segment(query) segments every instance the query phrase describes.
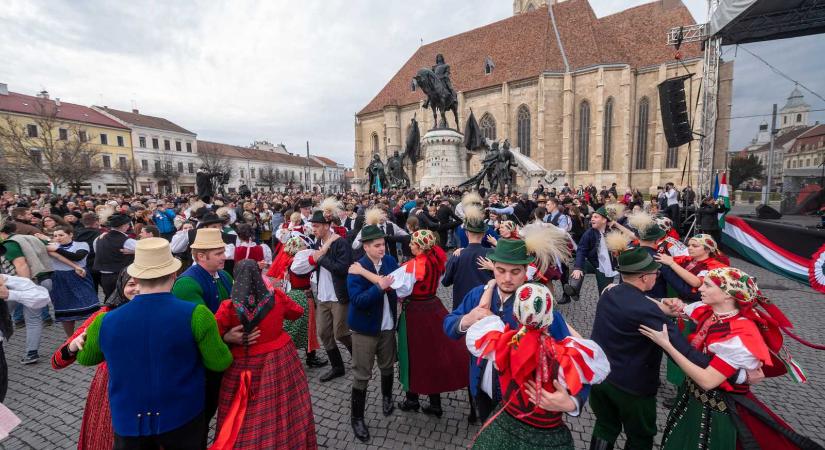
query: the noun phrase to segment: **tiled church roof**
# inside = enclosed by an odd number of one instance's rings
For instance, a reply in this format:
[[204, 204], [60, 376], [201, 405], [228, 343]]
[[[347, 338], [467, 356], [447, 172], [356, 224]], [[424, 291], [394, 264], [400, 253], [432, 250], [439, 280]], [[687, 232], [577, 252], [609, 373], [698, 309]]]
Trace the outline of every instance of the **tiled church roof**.
[[[537, 76], [544, 71], [565, 72], [565, 62], [546, 6], [425, 45], [419, 48], [384, 87], [358, 114], [380, 111], [386, 105], [406, 105], [424, 100], [423, 92], [411, 90], [411, 81], [417, 70], [434, 64], [436, 54], [442, 53], [451, 68], [452, 80], [456, 89], [465, 92]], [[571, 71], [600, 64], [623, 63], [636, 68], [649, 66], [673, 60], [674, 50], [665, 44], [666, 34], [671, 27], [695, 23], [692, 16], [681, 1], [675, 3], [658, 1], [642, 5], [599, 19], [595, 15], [587, 0], [569, 0], [552, 6], [559, 35]], [[683, 58], [689, 58], [701, 55], [698, 44], [684, 44], [682, 48]], [[495, 66], [491, 74], [485, 76], [484, 67], [487, 56], [491, 58]]]

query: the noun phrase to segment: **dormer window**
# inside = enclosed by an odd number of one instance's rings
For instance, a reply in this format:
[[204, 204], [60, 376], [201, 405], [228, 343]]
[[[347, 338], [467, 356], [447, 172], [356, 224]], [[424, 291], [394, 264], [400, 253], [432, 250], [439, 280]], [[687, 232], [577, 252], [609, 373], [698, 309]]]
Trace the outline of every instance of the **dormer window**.
[[489, 56], [485, 58], [484, 68], [485, 74], [486, 75], [490, 75], [495, 67], [495, 65], [492, 59]]

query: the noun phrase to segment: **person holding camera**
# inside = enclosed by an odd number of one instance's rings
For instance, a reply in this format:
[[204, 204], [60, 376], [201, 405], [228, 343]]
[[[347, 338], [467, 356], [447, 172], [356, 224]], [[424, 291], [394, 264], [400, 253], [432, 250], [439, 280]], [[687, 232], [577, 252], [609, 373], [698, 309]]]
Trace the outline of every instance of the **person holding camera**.
[[730, 211], [722, 199], [714, 200], [712, 196], [707, 196], [702, 202], [697, 212], [699, 229], [704, 233], [711, 235], [717, 243], [721, 243], [721, 229], [719, 223], [718, 214]]

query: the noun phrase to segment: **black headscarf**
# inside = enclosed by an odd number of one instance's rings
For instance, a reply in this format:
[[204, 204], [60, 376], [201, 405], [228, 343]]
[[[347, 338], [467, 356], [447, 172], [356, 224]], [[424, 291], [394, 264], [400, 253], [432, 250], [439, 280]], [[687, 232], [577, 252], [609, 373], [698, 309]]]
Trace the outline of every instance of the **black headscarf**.
[[130, 301], [129, 299], [122, 294], [127, 284], [131, 277], [127, 272], [127, 268], [123, 268], [120, 272], [117, 279], [115, 289], [109, 297], [104, 302], [104, 306], [105, 306], [112, 310]]
[[273, 294], [266, 287], [257, 264], [254, 260], [247, 259], [236, 263], [234, 270], [234, 282], [231, 293], [231, 299], [245, 332], [249, 333], [253, 330], [273, 307], [275, 302]]

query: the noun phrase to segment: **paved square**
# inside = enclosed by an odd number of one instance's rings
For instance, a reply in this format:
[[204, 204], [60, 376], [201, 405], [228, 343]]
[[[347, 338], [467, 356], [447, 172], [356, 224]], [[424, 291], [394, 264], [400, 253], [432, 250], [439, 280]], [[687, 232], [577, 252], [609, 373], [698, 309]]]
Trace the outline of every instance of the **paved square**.
[[[18, 362], [23, 354], [25, 330], [18, 330], [5, 348], [9, 369], [9, 391], [5, 404], [24, 421], [0, 447], [4, 449], [75, 449], [89, 383], [94, 369], [75, 365], [60, 371], [53, 370], [47, 360], [63, 339], [63, 332], [58, 324], [44, 330], [40, 363], [24, 367]], [[316, 381], [324, 369], [307, 370], [316, 421], [319, 448], [467, 448], [480, 427], [467, 425], [466, 418], [468, 410], [465, 391], [449, 393], [443, 401], [444, 415], [440, 420], [420, 413], [405, 413], [397, 410], [386, 419], [380, 412], [380, 389], [377, 369], [370, 385], [366, 418], [372, 437], [370, 445], [363, 445], [353, 437], [349, 421], [351, 380], [349, 376], [323, 384]], [[825, 417], [821, 409], [825, 401], [825, 353], [817, 352], [787, 338], [787, 346], [806, 371], [811, 382], [805, 385], [795, 384], [787, 377], [767, 380], [755, 387], [756, 394], [793, 427], [821, 444], [825, 444], [821, 432], [825, 427]], [[825, 342], [825, 296], [801, 285], [739, 260], [734, 260], [734, 265], [757, 277], [765, 293], [784, 310], [804, 338], [817, 343]], [[585, 336], [590, 335], [596, 300], [595, 281], [589, 276], [580, 302], [558, 307], [572, 325]], [[587, 449], [594, 419], [587, 407], [579, 418], [565, 418], [576, 440], [577, 448]], [[660, 400], [674, 393], [673, 387], [665, 384], [659, 395]], [[660, 406], [658, 411], [660, 429], [668, 411]], [[440, 293], [445, 303], [450, 303], [449, 289], [442, 289]], [[403, 398], [399, 385], [396, 389], [397, 400]]]

